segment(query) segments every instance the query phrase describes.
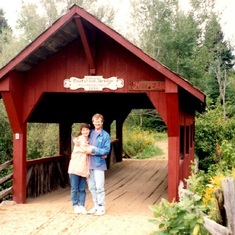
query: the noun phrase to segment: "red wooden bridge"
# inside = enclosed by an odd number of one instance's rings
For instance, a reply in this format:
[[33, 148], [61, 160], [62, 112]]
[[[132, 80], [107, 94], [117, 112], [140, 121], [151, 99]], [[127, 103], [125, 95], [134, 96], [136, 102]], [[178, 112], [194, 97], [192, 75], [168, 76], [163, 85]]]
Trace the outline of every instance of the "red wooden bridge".
[[[168, 146], [168, 197], [169, 201], [178, 200], [178, 184], [189, 176], [191, 162], [194, 158], [194, 147], [195, 117], [196, 112], [205, 112], [206, 95], [178, 74], [152, 58], [95, 17], [77, 5], [73, 5], [67, 13], [63, 15], [0, 70], [0, 99], [3, 99], [13, 134], [13, 200], [18, 203], [25, 203], [27, 198], [27, 188], [28, 180], [37, 179], [38, 189], [46, 190], [56, 183], [67, 185], [68, 181], [65, 174], [67, 169], [71, 153], [71, 128], [74, 123], [90, 122], [93, 113], [100, 113], [105, 117], [104, 129], [110, 133], [112, 123], [115, 123], [116, 155], [115, 162], [122, 162], [123, 138], [123, 125], [127, 117], [133, 109], [151, 109], [156, 110], [164, 122], [167, 128]], [[46, 181], [46, 187], [43, 185], [45, 181], [41, 174], [31, 174], [27, 160], [27, 123], [58, 123], [58, 155], [65, 158], [65, 162], [55, 160], [55, 158], [48, 159], [48, 166], [54, 175], [43, 175], [50, 179], [59, 179], [59, 182]], [[39, 172], [46, 169], [41, 160], [33, 170]], [[156, 188], [154, 183], [151, 188]]]

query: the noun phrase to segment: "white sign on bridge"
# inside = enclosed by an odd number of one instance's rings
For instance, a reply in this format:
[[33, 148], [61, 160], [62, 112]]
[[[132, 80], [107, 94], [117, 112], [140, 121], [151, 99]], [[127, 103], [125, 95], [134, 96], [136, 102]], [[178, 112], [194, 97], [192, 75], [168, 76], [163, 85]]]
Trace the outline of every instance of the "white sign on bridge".
[[107, 88], [111, 90], [116, 90], [119, 88], [123, 88], [124, 86], [124, 80], [120, 78], [115, 77], [105, 78], [104, 80], [103, 76], [84, 76], [84, 78], [79, 78], [73, 77], [64, 80], [64, 88], [70, 88], [71, 90], [75, 90], [80, 88], [84, 88], [84, 90], [95, 91], [102, 91], [103, 88]]

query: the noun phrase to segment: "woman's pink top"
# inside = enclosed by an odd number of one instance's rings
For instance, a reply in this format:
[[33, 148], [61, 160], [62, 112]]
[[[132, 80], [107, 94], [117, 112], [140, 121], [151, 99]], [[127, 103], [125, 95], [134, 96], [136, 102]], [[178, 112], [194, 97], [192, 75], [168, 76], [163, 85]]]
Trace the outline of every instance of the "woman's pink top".
[[[70, 161], [68, 169], [68, 173], [78, 175], [84, 177], [88, 177], [89, 175], [89, 167], [88, 156], [85, 152], [86, 150], [90, 152], [91, 152], [92, 146], [88, 144], [88, 142], [85, 138], [84, 136], [80, 135], [73, 140], [74, 144], [73, 152], [72, 152]], [[78, 147], [75, 142], [79, 142], [80, 144]]]

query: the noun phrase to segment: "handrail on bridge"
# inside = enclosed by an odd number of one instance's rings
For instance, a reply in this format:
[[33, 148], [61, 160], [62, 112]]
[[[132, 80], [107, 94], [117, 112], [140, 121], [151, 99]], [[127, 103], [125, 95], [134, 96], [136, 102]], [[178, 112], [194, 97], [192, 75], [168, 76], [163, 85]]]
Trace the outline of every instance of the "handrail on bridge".
[[[50, 156], [29, 160], [26, 161], [27, 171], [26, 181], [26, 185], [27, 197], [36, 197], [56, 189], [60, 187], [65, 187], [69, 182], [67, 170], [67, 166], [66, 164], [68, 156], [64, 155], [59, 155], [55, 156]], [[6, 189], [2, 190], [4, 184], [9, 181], [13, 179], [13, 171], [11, 168], [11, 172], [0, 179], [0, 201], [7, 196], [12, 195], [12, 181], [11, 186]], [[119, 139], [111, 140], [111, 150], [108, 156], [107, 161], [107, 165], [109, 169], [112, 164], [116, 163], [117, 159], [117, 155]], [[13, 166], [13, 159], [0, 165], [0, 172], [10, 166]]]
[[[10, 181], [11, 179], [12, 181], [13, 174], [12, 169], [10, 169], [10, 173], [4, 176], [4, 177], [0, 179], [0, 201], [5, 197], [11, 194], [12, 194], [12, 186], [9, 187], [2, 190], [1, 190], [5, 184], [6, 183]], [[13, 160], [10, 160], [0, 165], [0, 172], [4, 170], [13, 165]]]

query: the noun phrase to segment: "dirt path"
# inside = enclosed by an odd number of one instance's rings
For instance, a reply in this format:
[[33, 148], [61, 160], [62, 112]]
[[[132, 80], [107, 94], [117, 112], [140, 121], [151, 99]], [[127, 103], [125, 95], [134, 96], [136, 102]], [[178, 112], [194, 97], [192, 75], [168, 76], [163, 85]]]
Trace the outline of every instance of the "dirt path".
[[156, 146], [161, 149], [162, 149], [163, 153], [160, 157], [160, 159], [164, 159], [167, 160], [168, 158], [168, 140], [166, 139], [164, 140], [158, 141], [156, 144]]
[[[103, 216], [77, 215], [73, 213], [71, 206], [70, 193], [70, 188], [56, 190], [56, 191], [42, 196], [35, 199], [28, 199], [26, 204], [16, 204], [13, 202], [5, 202], [0, 205], [0, 235], [58, 235], [115, 235], [148, 235], [157, 230], [156, 225], [148, 221], [155, 218], [148, 206], [157, 202], [163, 197], [166, 197], [167, 185], [167, 161], [163, 160], [167, 158], [166, 153], [166, 145], [163, 141], [157, 145], [162, 148], [164, 152], [161, 159], [137, 160], [125, 160], [120, 163], [116, 163], [107, 173], [106, 180], [106, 199], [107, 203], [106, 210], [106, 214]], [[87, 209], [92, 208], [91, 197], [89, 191], [87, 195], [86, 205]], [[152, 188], [154, 184], [156, 188]]]

